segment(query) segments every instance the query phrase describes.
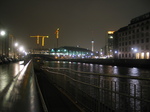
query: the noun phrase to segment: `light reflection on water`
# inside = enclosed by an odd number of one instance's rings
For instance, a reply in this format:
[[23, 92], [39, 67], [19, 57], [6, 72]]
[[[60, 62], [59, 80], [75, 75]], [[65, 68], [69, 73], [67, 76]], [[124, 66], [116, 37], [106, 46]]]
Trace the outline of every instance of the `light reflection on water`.
[[[52, 62], [48, 62], [44, 64], [51, 67], [60, 67], [73, 69], [77, 71], [89, 72], [94, 73], [106, 74], [110, 75], [114, 74], [116, 75], [131, 76], [135, 76], [146, 77], [150, 78], [150, 71], [149, 69], [137, 68], [133, 67], [128, 67], [110, 66], [106, 65], [92, 64], [85, 63], [69, 62]], [[142, 81], [134, 79], [119, 78], [113, 77], [101, 77], [101, 80], [106, 80], [114, 82], [116, 82], [116, 86], [112, 88], [116, 89], [119, 92], [124, 94], [128, 94], [132, 96], [141, 97], [141, 94], [144, 99], [150, 98], [149, 93], [150, 86], [149, 88], [150, 82], [148, 81]], [[126, 104], [129, 99], [125, 99], [125, 98], [122, 99], [118, 97], [117, 101], [120, 100], [120, 105], [122, 105]], [[134, 102], [132, 97], [128, 103], [130, 102], [130, 107], [132, 108]], [[139, 105], [139, 101], [137, 99], [136, 102], [136, 106], [139, 110], [140, 109]], [[91, 79], [93, 78], [92, 74], [91, 76], [90, 74]], [[114, 84], [112, 85], [114, 86]], [[144, 86], [145, 85], [147, 86]]]
[[[51, 62], [46, 62], [45, 64], [46, 66], [55, 67], [60, 67], [73, 69], [79, 71], [95, 73], [106, 74], [110, 75], [114, 74], [115, 75], [132, 76], [138, 76], [146, 78], [150, 78], [150, 70], [148, 69], [138, 68], [132, 67], [134, 68], [130, 67], [126, 67], [112, 66], [108, 65], [92, 64], [85, 63], [73, 62], [69, 62], [57, 61], [53, 61]], [[150, 83], [150, 82], [146, 81], [141, 81], [134, 79], [119, 79], [115, 77], [103, 77], [103, 79], [106, 79], [111, 81], [115, 81], [122, 82], [128, 84], [129, 84], [129, 83], [138, 85], [137, 89], [140, 85], [149, 85]]]
[[[55, 67], [60, 67], [73, 69], [79, 71], [95, 73], [105, 74], [110, 75], [114, 74], [115, 75], [132, 76], [138, 76], [146, 78], [150, 78], [150, 71], [149, 69], [130, 67], [126, 67], [112, 66], [108, 65], [92, 64], [85, 63], [73, 62], [56, 61], [51, 61], [53, 62], [46, 62], [45, 64], [46, 66]], [[150, 82], [146, 81], [141, 81], [134, 79], [119, 79], [115, 77], [105, 77], [102, 79], [107, 79], [112, 81], [116, 81], [120, 82], [120, 81], [127, 84], [130, 83], [139, 85], [142, 84], [142, 85], [144, 84], [149, 85], [150, 83]]]
[[[150, 71], [149, 69], [130, 67], [126, 67], [112, 66], [108, 65], [92, 64], [85, 63], [73, 62], [69, 62], [57, 61], [54, 61], [50, 62], [46, 62], [45, 64], [46, 66], [55, 67], [60, 67], [73, 69], [79, 71], [95, 73], [106, 74], [110, 75], [114, 74], [115, 75], [132, 76], [138, 76], [146, 78], [150, 78]], [[106, 79], [108, 80], [122, 82], [128, 84], [129, 84], [129, 83], [138, 85], [138, 88], [140, 84], [144, 85], [142, 84], [146, 85], [149, 85], [150, 83], [150, 82], [146, 81], [141, 81], [134, 79], [119, 79], [115, 77], [106, 77], [102, 79]]]
[[149, 69], [130, 67], [123, 67], [113, 66], [107, 65], [91, 64], [86, 63], [72, 62], [57, 61], [54, 61], [50, 62], [46, 62], [45, 65], [52, 67], [60, 67], [73, 69], [78, 71], [91, 72], [95, 73], [108, 74], [122, 75], [133, 76], [137, 76], [150, 78], [150, 71]]

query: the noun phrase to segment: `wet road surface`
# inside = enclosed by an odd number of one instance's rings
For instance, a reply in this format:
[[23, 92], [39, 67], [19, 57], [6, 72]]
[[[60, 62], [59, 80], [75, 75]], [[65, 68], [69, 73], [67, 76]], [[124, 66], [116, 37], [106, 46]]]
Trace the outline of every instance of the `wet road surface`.
[[19, 61], [21, 62], [6, 64], [1, 64], [0, 67], [0, 92], [2, 92], [8, 85], [17, 75], [23, 68], [24, 66], [23, 61]]
[[18, 63], [14, 63], [4, 64], [0, 65], [0, 112], [43, 112], [43, 110], [40, 101], [36, 86], [33, 69], [32, 70], [32, 66], [25, 66], [24, 67], [23, 62], [16, 62]]

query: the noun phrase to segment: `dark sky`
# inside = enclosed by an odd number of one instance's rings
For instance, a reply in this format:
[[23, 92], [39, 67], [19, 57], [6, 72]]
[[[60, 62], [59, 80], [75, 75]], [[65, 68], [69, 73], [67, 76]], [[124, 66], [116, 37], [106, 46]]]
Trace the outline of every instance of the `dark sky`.
[[30, 35], [48, 35], [51, 37], [45, 40], [46, 47], [51, 48], [56, 47], [56, 40], [54, 32], [58, 28], [60, 28], [59, 46], [73, 46], [80, 45], [80, 47], [87, 48], [91, 49], [91, 40], [93, 39], [95, 42], [95, 50], [100, 50], [100, 48], [104, 46], [106, 34], [107, 30], [116, 30], [129, 24], [130, 20], [133, 18], [144, 14], [150, 12], [150, 0], [123, 0], [125, 1], [119, 0], [0, 0], [0, 21], [11, 34], [22, 44], [27, 47], [34, 47], [36, 42], [36, 38], [31, 38]]

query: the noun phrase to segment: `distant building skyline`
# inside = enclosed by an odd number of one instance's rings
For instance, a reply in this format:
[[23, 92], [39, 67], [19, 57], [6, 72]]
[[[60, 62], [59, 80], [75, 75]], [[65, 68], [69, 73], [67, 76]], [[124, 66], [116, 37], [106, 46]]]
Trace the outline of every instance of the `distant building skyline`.
[[57, 47], [56, 35], [54, 33], [58, 27], [60, 28], [59, 39], [59, 46], [75, 46], [79, 45], [83, 48], [91, 49], [91, 40], [94, 39], [94, 51], [100, 51], [100, 48], [105, 45], [105, 40], [107, 31], [111, 31], [112, 30], [116, 31], [122, 26], [126, 25], [131, 19], [142, 14], [150, 11], [149, 3], [150, 5], [150, 0], [127, 0], [124, 2], [117, 0], [113, 1], [109, 0], [43, 0], [31, 0], [33, 1], [25, 0], [22, 1], [18, 0], [12, 0], [6, 1], [4, 0], [0, 2], [0, 12], [1, 16], [0, 21], [5, 27], [7, 31], [9, 31], [11, 35], [13, 35], [18, 42], [26, 48], [36, 48], [37, 46], [36, 42], [36, 38], [30, 38], [30, 36], [39, 35], [45, 35], [50, 37], [45, 40], [45, 44], [44, 48], [52, 48]]

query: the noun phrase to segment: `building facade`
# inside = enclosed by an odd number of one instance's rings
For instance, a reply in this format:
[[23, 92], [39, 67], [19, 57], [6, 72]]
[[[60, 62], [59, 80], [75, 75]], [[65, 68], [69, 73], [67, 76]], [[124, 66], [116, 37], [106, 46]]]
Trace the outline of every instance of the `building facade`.
[[114, 49], [114, 32], [116, 31], [107, 31], [107, 36], [105, 38], [105, 46], [100, 49], [100, 58], [113, 58], [114, 51], [113, 53]]
[[114, 34], [113, 36], [114, 32], [115, 31], [108, 31], [107, 33], [107, 37], [106, 50], [106, 55], [108, 58], [112, 58], [113, 56], [113, 50], [114, 46], [113, 48], [114, 44], [113, 42], [114, 38]]
[[150, 12], [148, 13], [147, 13], [138, 17], [134, 18], [130, 21], [130, 24], [126, 26], [121, 28], [117, 31], [114, 34], [114, 58], [123, 59], [150, 59]]
[[69, 46], [64, 46], [62, 47], [50, 49], [50, 55], [54, 55], [56, 57], [54, 58], [59, 58], [63, 59], [66, 58], [64, 59], [77, 58], [90, 58], [95, 55], [94, 54], [91, 50], [88, 50], [84, 48]]

